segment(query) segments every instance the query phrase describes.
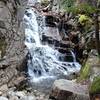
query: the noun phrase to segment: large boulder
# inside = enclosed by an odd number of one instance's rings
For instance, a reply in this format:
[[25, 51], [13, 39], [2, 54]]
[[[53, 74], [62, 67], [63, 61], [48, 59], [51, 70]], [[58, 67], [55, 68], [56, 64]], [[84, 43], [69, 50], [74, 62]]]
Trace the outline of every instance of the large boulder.
[[92, 83], [93, 79], [97, 76], [99, 76], [100, 78], [100, 60], [98, 56], [98, 54], [96, 50], [91, 50], [91, 52], [87, 55], [89, 55], [85, 64], [80, 72], [80, 77], [78, 77], [78, 81], [83, 82], [87, 80], [91, 82], [88, 83]]
[[95, 99], [99, 100], [100, 98], [100, 57], [99, 59], [98, 54], [96, 50], [91, 50], [91, 52], [90, 52], [86, 62], [84, 66], [83, 67], [80, 72], [80, 76], [78, 77], [77, 81], [82, 82], [80, 83], [85, 84], [89, 85], [89, 89], [90, 99], [93, 100], [97, 100]]
[[15, 77], [19, 75], [20, 71], [21, 71], [25, 68], [22, 67], [25, 67], [25, 63], [27, 51], [25, 54], [25, 49], [24, 40], [25, 36], [24, 35], [24, 29], [22, 20], [24, 15], [24, 10], [28, 0], [0, 0], [0, 40], [2, 36], [3, 41], [5, 38], [6, 45], [5, 52], [1, 59], [0, 60], [0, 86], [4, 84], [7, 84], [12, 81]]
[[60, 100], [73, 100], [71, 99], [76, 100], [89, 100], [89, 98], [88, 89], [86, 85], [82, 85], [75, 82], [76, 81], [71, 81], [63, 79], [58, 79], [60, 80], [56, 80], [53, 85], [52, 92], [51, 90], [50, 97], [51, 99]]

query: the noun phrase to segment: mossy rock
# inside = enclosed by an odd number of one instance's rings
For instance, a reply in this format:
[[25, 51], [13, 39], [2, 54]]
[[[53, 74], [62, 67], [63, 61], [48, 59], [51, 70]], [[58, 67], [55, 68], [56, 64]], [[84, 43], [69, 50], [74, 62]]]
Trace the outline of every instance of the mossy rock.
[[78, 82], [83, 81], [88, 79], [90, 74], [90, 64], [86, 63], [85, 66], [84, 65], [80, 72], [80, 77], [77, 78], [77, 80]]
[[93, 71], [95, 67], [97, 69], [96, 67], [100, 65], [100, 60], [98, 56], [94, 56], [93, 54], [90, 54], [89, 57], [86, 62], [81, 69], [80, 74], [80, 75], [77, 79], [77, 81], [81, 82], [85, 80], [90, 80], [90, 77], [94, 76], [97, 72], [97, 70]]
[[95, 77], [90, 87], [90, 94], [93, 94], [100, 93], [100, 76], [96, 76], [98, 77]]

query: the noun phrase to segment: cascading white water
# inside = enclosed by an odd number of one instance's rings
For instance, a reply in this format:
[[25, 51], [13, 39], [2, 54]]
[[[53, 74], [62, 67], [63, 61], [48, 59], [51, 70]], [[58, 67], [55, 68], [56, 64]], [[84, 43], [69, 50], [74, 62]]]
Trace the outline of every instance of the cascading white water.
[[26, 10], [24, 18], [25, 25], [26, 29], [25, 30], [25, 34], [26, 38], [25, 43], [28, 48], [30, 55], [30, 59], [28, 61], [28, 73], [31, 78], [30, 81], [33, 82], [37, 82], [41, 81], [45, 79], [47, 80], [51, 79], [55, 79], [61, 76], [69, 75], [70, 74], [74, 72], [76, 72], [80, 70], [80, 65], [76, 62], [74, 53], [72, 52], [71, 52], [73, 56], [73, 62], [60, 61], [59, 59], [60, 57], [64, 57], [64, 55], [60, 53], [56, 50], [55, 50], [47, 45], [42, 45], [41, 41], [40, 40], [38, 27], [39, 27], [37, 22], [36, 17], [34, 10], [35, 9], [30, 8]]

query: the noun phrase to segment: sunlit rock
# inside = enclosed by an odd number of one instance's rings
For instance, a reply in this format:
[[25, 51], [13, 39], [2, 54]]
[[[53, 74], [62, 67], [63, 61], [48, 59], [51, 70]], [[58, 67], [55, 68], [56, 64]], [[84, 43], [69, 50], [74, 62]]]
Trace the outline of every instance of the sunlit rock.
[[71, 99], [76, 100], [89, 100], [89, 98], [88, 89], [86, 85], [82, 85], [77, 83], [76, 82], [63, 79], [59, 79], [61, 80], [56, 80], [53, 85], [52, 90], [50, 96], [51, 99], [60, 100], [73, 100]]

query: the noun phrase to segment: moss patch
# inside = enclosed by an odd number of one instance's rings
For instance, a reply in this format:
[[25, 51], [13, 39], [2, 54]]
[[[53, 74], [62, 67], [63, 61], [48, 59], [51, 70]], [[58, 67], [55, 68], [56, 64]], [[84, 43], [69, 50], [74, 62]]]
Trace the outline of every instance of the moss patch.
[[82, 81], [88, 79], [90, 74], [90, 66], [87, 62], [84, 67], [81, 69], [80, 73], [80, 77], [78, 77], [77, 81]]
[[81, 67], [80, 75], [77, 79], [78, 82], [82, 82], [86, 80], [90, 79], [90, 77], [93, 73], [92, 72], [93, 65], [95, 68], [97, 64], [97, 66], [100, 65], [100, 60], [98, 56], [91, 56], [93, 57], [89, 57], [85, 64], [86, 65], [83, 65], [82, 69]]
[[90, 93], [95, 93], [93, 94], [97, 93], [100, 93], [100, 76], [96, 76], [98, 77], [95, 77], [90, 87]]

